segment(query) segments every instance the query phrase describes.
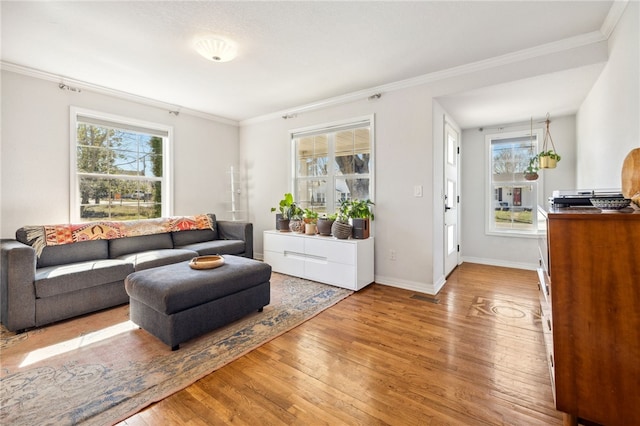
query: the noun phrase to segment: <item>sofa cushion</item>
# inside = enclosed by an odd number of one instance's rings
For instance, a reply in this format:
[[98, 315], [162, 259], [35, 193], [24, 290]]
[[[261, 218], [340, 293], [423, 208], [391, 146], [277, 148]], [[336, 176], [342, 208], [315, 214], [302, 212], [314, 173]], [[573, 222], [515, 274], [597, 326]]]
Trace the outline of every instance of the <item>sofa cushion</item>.
[[41, 298], [53, 296], [113, 282], [123, 281], [129, 273], [134, 272], [134, 268], [132, 263], [114, 259], [104, 259], [100, 260], [45, 267], [36, 270], [35, 279], [35, 283], [36, 297]]
[[173, 248], [173, 241], [170, 233], [163, 233], [159, 234], [154, 234], [150, 235], [121, 238], [109, 240], [109, 258], [119, 258], [124, 255], [132, 253], [138, 253], [146, 251], [164, 249], [169, 249]]
[[245, 252], [245, 242], [241, 240], [216, 240], [214, 241], [208, 241], [186, 245], [178, 248], [191, 250], [196, 252], [201, 256], [207, 255], [224, 254], [237, 255]]
[[217, 224], [215, 214], [208, 214], [211, 223], [212, 229], [183, 231], [172, 232], [172, 236], [174, 247], [177, 247], [195, 243], [214, 240], [218, 239]]
[[[92, 241], [83, 241], [74, 243], [55, 246], [48, 246], [44, 248], [41, 254], [37, 259], [37, 268], [50, 266], [74, 263], [100, 259], [108, 259], [108, 244], [107, 240], [94, 240]], [[16, 231], [16, 240], [29, 245], [24, 228], [21, 228]]]
[[191, 250], [177, 249], [160, 249], [128, 254], [120, 256], [118, 259], [123, 261], [132, 263], [136, 271], [157, 267], [190, 260], [194, 257], [198, 256], [197, 252]]

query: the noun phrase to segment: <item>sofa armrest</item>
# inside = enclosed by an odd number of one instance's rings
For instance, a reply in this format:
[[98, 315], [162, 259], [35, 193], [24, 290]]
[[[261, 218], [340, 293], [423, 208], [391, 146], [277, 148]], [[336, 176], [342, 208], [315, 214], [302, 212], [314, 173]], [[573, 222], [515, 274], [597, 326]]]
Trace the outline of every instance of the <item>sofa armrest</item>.
[[36, 326], [35, 311], [35, 286], [36, 254], [32, 247], [14, 240], [2, 240], [0, 244], [1, 248], [0, 268], [1, 272], [0, 283], [0, 318], [3, 325], [10, 331], [17, 331]]
[[243, 240], [245, 243], [245, 252], [244, 256], [248, 258], [253, 258], [253, 224], [248, 222], [226, 221], [222, 221], [218, 220], [217, 223], [218, 233], [219, 239], [226, 239]]

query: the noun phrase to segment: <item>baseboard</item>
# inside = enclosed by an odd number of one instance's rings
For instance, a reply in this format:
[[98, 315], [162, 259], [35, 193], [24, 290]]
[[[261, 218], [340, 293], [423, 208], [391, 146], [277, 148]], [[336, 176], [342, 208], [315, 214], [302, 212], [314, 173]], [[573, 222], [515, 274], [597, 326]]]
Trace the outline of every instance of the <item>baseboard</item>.
[[377, 275], [376, 274], [375, 279], [376, 283], [390, 286], [402, 289], [407, 290], [423, 293], [431, 295], [436, 295], [439, 290], [441, 289], [445, 282], [443, 280], [437, 284], [411, 281]]
[[536, 263], [529, 263], [511, 262], [502, 260], [471, 257], [467, 257], [463, 256], [461, 261], [465, 262], [495, 266], [511, 268], [527, 270], [535, 270], [540, 266]]

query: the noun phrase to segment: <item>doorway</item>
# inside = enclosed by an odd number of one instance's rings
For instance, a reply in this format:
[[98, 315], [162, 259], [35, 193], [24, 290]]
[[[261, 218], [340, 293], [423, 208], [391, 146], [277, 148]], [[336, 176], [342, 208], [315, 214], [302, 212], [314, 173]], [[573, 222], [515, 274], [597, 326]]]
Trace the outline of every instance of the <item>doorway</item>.
[[460, 262], [460, 194], [459, 184], [460, 136], [460, 129], [456, 126], [448, 121], [445, 115], [444, 120], [444, 187], [443, 191], [444, 195], [444, 275], [447, 277]]

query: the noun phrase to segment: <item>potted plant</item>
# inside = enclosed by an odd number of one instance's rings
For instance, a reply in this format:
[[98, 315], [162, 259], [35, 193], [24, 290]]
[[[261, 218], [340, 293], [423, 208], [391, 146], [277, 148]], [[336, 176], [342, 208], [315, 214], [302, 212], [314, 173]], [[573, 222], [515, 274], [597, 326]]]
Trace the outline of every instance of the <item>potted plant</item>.
[[557, 162], [561, 160], [561, 156], [553, 150], [549, 150], [547, 151], [543, 151], [538, 154], [539, 164], [539, 168], [556, 168]]
[[349, 222], [348, 209], [349, 211], [350, 201], [348, 200], [343, 200], [340, 207], [336, 213], [336, 217], [331, 227], [331, 232], [333, 236], [339, 239], [345, 239], [349, 238], [352, 234], [352, 226]]
[[555, 168], [557, 163], [561, 160], [561, 156], [555, 151], [555, 146], [553, 140], [551, 136], [549, 127], [550, 123], [550, 117], [547, 113], [545, 124], [546, 122], [546, 130], [543, 142], [542, 151], [538, 154], [539, 168]]
[[323, 216], [318, 217], [317, 224], [317, 230], [319, 235], [325, 236], [329, 236], [332, 234], [331, 229], [333, 224], [336, 219], [337, 214], [328, 215], [324, 214]]
[[305, 223], [303, 217], [304, 211], [294, 203], [292, 207], [290, 219], [289, 224], [289, 228], [292, 232], [305, 233]]
[[535, 180], [539, 178], [538, 171], [539, 169], [538, 156], [530, 157], [529, 164], [527, 167], [524, 172], [524, 178], [527, 180]]
[[318, 213], [311, 209], [307, 208], [308, 209], [304, 209], [303, 215], [303, 219], [305, 224], [305, 234], [313, 235], [317, 233], [317, 227]]
[[374, 203], [369, 200], [362, 200], [355, 199], [347, 202], [346, 213], [350, 220], [351, 224], [353, 227], [353, 239], [364, 239], [369, 238], [370, 232], [370, 221], [375, 219], [371, 207]]
[[270, 212], [280, 211], [276, 215], [276, 229], [282, 232], [289, 232], [289, 222], [294, 213], [296, 208], [297, 208], [293, 200], [293, 195], [290, 193], [285, 193], [283, 199], [279, 203], [279, 207], [272, 207]]

